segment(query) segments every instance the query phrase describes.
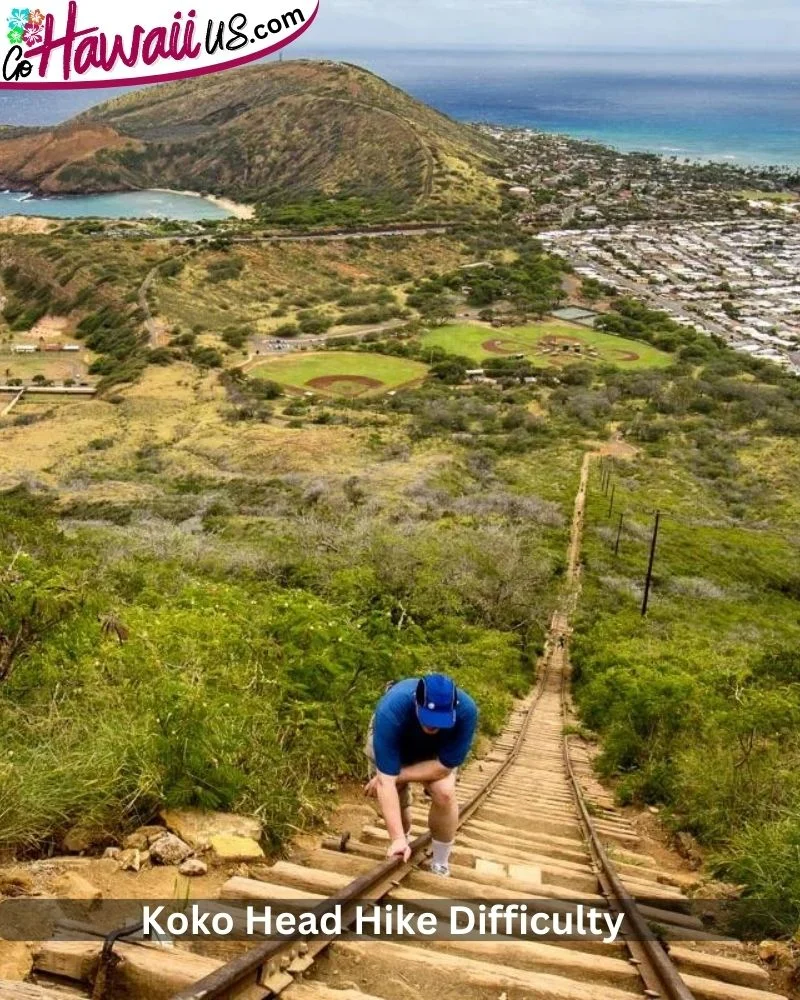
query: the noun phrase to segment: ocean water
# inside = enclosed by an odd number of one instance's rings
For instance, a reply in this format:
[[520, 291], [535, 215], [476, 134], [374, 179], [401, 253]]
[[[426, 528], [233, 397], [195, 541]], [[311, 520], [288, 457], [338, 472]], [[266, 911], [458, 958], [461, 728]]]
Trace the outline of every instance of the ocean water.
[[[370, 69], [453, 118], [535, 128], [598, 140], [624, 150], [649, 150], [670, 156], [721, 160], [742, 165], [800, 165], [800, 53], [541, 52], [519, 49], [380, 50], [376, 49], [314, 49], [313, 36], [292, 46], [286, 55], [343, 59]], [[59, 122], [94, 104], [117, 95], [121, 90], [23, 92], [0, 90], [0, 124], [44, 125]]]
[[44, 198], [33, 198], [24, 192], [0, 192], [0, 216], [16, 215], [65, 218], [95, 217], [106, 218], [161, 218], [194, 221], [205, 219], [221, 219], [230, 217], [232, 213], [205, 198], [175, 193], [146, 190], [142, 191], [80, 196], [63, 196]]
[[350, 50], [326, 53], [368, 67], [421, 100], [459, 120], [521, 126], [597, 140], [626, 151], [645, 150], [682, 158], [719, 160], [740, 165], [800, 165], [800, 53], [555, 53], [518, 50], [452, 50], [403, 52]]

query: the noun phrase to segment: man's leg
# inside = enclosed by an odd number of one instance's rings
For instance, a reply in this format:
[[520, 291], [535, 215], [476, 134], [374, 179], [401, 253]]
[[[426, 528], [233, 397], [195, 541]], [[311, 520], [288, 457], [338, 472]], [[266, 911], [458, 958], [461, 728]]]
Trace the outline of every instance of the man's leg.
[[448, 776], [437, 781], [428, 783], [427, 788], [431, 798], [428, 821], [432, 839], [433, 854], [432, 863], [433, 870], [445, 875], [448, 870], [450, 852], [455, 838], [458, 819], [458, 807], [456, 795], [456, 772], [452, 771]]

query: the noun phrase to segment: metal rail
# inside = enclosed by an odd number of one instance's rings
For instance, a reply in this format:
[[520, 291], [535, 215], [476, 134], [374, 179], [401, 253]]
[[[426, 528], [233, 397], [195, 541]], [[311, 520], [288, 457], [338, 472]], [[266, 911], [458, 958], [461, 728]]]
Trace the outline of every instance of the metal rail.
[[[236, 995], [233, 990], [258, 983], [265, 968], [271, 966], [280, 967], [280, 959], [297, 953], [299, 944], [307, 942], [307, 938], [299, 933], [290, 937], [261, 944], [216, 970], [201, 980], [175, 994], [171, 1000], [216, 1000]], [[380, 898], [398, 884], [412, 869], [430, 843], [432, 835], [428, 832], [416, 838], [411, 844], [412, 857], [406, 864], [400, 858], [388, 859], [348, 884], [338, 893], [319, 903], [312, 912], [319, 916], [340, 905], [345, 927], [358, 900]], [[470, 818], [518, 756], [529, 727], [533, 711], [544, 689], [548, 657], [547, 653], [543, 658], [536, 687], [513, 746], [500, 766], [459, 810], [458, 828]], [[334, 938], [314, 942], [314, 949], [321, 952]]]

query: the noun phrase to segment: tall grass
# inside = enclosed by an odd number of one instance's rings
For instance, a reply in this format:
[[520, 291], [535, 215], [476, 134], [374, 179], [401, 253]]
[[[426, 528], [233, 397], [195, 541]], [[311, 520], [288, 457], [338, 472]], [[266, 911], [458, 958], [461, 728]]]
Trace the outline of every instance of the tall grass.
[[[479, 701], [483, 732], [497, 732], [514, 696], [524, 692], [547, 598], [548, 562], [540, 545], [536, 569], [524, 570], [522, 554], [533, 559], [539, 528], [486, 534], [468, 523], [450, 524], [442, 537], [427, 524], [392, 527], [355, 506], [353, 518], [319, 510], [304, 522], [290, 516], [278, 535], [275, 520], [264, 522], [264, 536], [247, 529], [245, 546], [233, 514], [227, 539], [218, 514], [206, 548], [164, 521], [159, 545], [157, 521], [79, 531], [68, 539], [59, 533], [47, 503], [22, 492], [0, 498], [1, 567], [14, 563], [13, 575], [0, 576], [7, 609], [29, 623], [30, 638], [0, 689], [0, 847], [33, 851], [58, 843], [71, 826], [87, 826], [116, 835], [167, 805], [246, 811], [261, 817], [269, 840], [277, 845], [294, 829], [316, 821], [341, 776], [364, 774], [363, 737], [369, 715], [387, 680], [432, 671], [447, 671]], [[59, 594], [59, 615], [43, 617], [47, 594]], [[542, 602], [538, 616], [532, 613], [531, 597]]]

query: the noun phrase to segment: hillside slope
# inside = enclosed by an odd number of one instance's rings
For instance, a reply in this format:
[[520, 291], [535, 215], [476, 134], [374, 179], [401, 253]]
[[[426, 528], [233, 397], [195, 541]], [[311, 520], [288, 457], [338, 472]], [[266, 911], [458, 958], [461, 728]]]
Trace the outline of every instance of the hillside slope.
[[136, 91], [100, 105], [54, 129], [5, 129], [0, 140], [0, 185], [35, 187], [44, 192], [91, 192], [163, 186], [205, 191], [244, 200], [272, 204], [316, 198], [351, 197], [401, 210], [431, 206], [492, 204], [496, 198], [495, 183], [486, 170], [498, 151], [487, 138], [429, 108], [369, 72], [350, 65], [327, 62], [297, 61], [265, 64]]

